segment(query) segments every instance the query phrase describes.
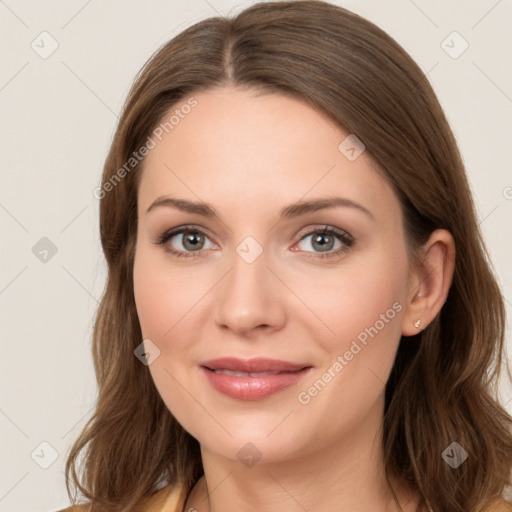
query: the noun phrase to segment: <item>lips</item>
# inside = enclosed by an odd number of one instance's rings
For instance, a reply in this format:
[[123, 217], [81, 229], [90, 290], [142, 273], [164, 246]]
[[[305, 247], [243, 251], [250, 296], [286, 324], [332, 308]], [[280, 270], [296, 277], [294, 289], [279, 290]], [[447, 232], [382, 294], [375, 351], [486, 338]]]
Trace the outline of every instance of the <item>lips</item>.
[[244, 360], [231, 357], [226, 357], [203, 362], [201, 365], [211, 370], [225, 370], [237, 372], [252, 373], [270, 372], [275, 373], [296, 371], [312, 366], [306, 363], [305, 364], [295, 363], [273, 359], [261, 358], [257, 358], [249, 360]]
[[219, 392], [232, 398], [244, 400], [260, 400], [298, 383], [306, 373], [312, 369], [312, 365], [270, 359], [260, 358], [249, 360], [245, 360], [234, 358], [223, 358], [202, 362], [201, 369], [211, 386]]
[[274, 375], [282, 373], [283, 372], [277, 371], [252, 372], [237, 371], [225, 369], [215, 369], [211, 371], [213, 371], [218, 374], [222, 374], [235, 376], [240, 377], [259, 377], [263, 376]]

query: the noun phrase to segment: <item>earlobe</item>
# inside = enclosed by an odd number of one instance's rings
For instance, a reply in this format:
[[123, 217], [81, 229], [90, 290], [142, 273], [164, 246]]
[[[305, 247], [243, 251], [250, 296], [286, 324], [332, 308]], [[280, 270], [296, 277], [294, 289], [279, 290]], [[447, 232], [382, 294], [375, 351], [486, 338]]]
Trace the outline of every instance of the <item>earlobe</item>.
[[428, 327], [428, 325], [438, 314], [445, 302], [452, 282], [455, 265], [455, 244], [452, 236], [448, 230], [439, 229], [434, 231], [422, 249], [422, 258], [413, 271], [412, 280], [413, 284], [410, 289], [403, 318], [402, 331], [402, 336], [412, 336], [417, 334], [422, 330]]

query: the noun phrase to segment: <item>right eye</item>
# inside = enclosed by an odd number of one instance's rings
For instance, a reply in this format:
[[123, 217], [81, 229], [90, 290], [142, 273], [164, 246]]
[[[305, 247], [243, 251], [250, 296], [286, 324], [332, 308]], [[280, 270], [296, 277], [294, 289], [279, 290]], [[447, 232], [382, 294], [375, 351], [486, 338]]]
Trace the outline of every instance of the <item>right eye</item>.
[[[209, 240], [206, 234], [200, 229], [190, 226], [182, 226], [184, 227], [175, 228], [164, 232], [155, 243], [162, 246], [165, 251], [178, 257], [196, 257], [200, 255], [205, 244], [205, 240]], [[182, 247], [176, 248], [175, 244], [173, 244], [173, 239], [178, 240], [177, 245]], [[211, 241], [210, 243], [215, 247], [215, 245]], [[197, 255], [193, 253], [198, 253]]]

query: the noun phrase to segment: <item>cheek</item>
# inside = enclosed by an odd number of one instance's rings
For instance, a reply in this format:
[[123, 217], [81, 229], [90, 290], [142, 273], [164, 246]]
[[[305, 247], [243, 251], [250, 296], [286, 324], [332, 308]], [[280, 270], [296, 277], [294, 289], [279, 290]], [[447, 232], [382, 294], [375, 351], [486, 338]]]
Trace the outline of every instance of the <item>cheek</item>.
[[[302, 395], [298, 398], [301, 404], [314, 403], [321, 409], [333, 407], [345, 415], [350, 411], [351, 418], [360, 418], [383, 391], [393, 365], [401, 334], [401, 321], [404, 309], [404, 292], [406, 288], [407, 261], [405, 252], [397, 251], [393, 254], [384, 252], [373, 253], [346, 268], [341, 269], [339, 275], [323, 283], [311, 279], [315, 286], [309, 287], [308, 304], [315, 315], [308, 316], [311, 335], [323, 354], [321, 367], [315, 377], [301, 386]], [[318, 327], [318, 317], [323, 321], [320, 329], [312, 327]]]
[[319, 272], [306, 280], [301, 279], [301, 286], [295, 288], [299, 296], [305, 297], [308, 306], [313, 314], [303, 317], [309, 319], [311, 329], [314, 323], [318, 328], [317, 337], [321, 334], [324, 346], [331, 355], [349, 349], [352, 340], [359, 339], [363, 344], [366, 338], [371, 339], [371, 334], [395, 339], [401, 332], [401, 312], [404, 308], [403, 300], [407, 282], [406, 276], [407, 262], [405, 253], [397, 251], [393, 254], [383, 251], [367, 252], [361, 259], [353, 258], [346, 266], [342, 264], [338, 270], [328, 274]]
[[160, 346], [167, 339], [172, 337], [173, 330], [180, 328], [182, 323], [186, 321], [187, 312], [200, 296], [197, 282], [191, 283], [186, 277], [190, 274], [185, 270], [165, 265], [165, 259], [155, 252], [153, 248], [141, 248], [136, 252], [133, 275], [134, 283], [134, 294], [138, 317], [144, 338], [152, 339]]
[[140, 248], [136, 253], [133, 274], [135, 303], [143, 337], [156, 344], [161, 354], [148, 366], [151, 376], [160, 395], [168, 408], [182, 425], [190, 432], [195, 432], [193, 426], [205, 421], [194, 407], [194, 403], [185, 389], [188, 381], [187, 368], [184, 359], [188, 345], [187, 336], [183, 336], [183, 332], [191, 329], [192, 315], [186, 316], [197, 299], [198, 290], [188, 291], [194, 287], [187, 286], [186, 271], [168, 268], [155, 253], [145, 248]]
[[172, 327], [173, 321], [172, 315], [176, 308], [171, 294], [166, 291], [165, 281], [157, 278], [156, 271], [150, 267], [141, 265], [135, 265], [134, 270], [134, 293], [137, 312], [142, 332], [144, 338], [154, 339], [155, 341], [161, 339], [163, 333]]

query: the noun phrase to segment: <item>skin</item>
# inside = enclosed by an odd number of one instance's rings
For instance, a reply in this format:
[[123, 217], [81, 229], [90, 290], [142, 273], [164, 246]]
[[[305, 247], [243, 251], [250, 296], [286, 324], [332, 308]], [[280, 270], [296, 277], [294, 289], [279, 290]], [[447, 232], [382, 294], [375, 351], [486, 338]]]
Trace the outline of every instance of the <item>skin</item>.
[[[199, 512], [264, 510], [268, 512], [397, 510], [383, 470], [381, 438], [385, 388], [401, 337], [419, 333], [413, 323], [420, 318], [424, 329], [445, 303], [453, 274], [455, 250], [451, 234], [437, 229], [422, 249], [422, 264], [410, 268], [405, 242], [400, 204], [389, 184], [376, 172], [376, 165], [366, 150], [354, 161], [349, 161], [337, 146], [349, 135], [302, 101], [279, 94], [256, 95], [252, 90], [226, 87], [193, 94], [199, 104], [148, 153], [138, 194], [138, 228], [134, 272], [135, 300], [144, 338], [157, 345], [161, 353], [148, 368], [167, 407], [187, 431], [199, 441], [205, 473], [189, 497], [184, 510], [194, 507]], [[221, 356], [266, 357], [310, 364], [314, 368], [300, 383], [259, 401], [244, 401], [228, 397], [213, 389], [199, 368], [200, 362]], [[397, 302], [403, 307], [308, 404], [298, 402], [298, 394], [313, 385], [366, 328], [374, 325]], [[207, 234], [197, 257], [179, 258], [154, 243], [165, 230], [190, 224]], [[355, 208], [335, 207], [279, 221], [279, 209], [294, 202], [333, 196], [348, 198], [370, 210], [374, 219]], [[346, 251], [330, 259], [321, 259], [322, 247], [313, 243], [316, 235], [326, 224], [348, 232], [356, 241]], [[214, 219], [164, 206], [146, 211], [156, 198], [164, 195], [212, 204], [220, 216]], [[250, 265], [235, 250], [247, 236], [253, 236], [263, 251]], [[419, 499], [394, 479], [390, 480], [404, 511], [413, 511]], [[237, 452], [250, 441], [262, 455], [255, 465], [249, 468], [237, 458]], [[196, 256], [190, 245], [184, 246], [185, 235], [175, 235], [166, 246]], [[327, 237], [331, 254], [344, 245], [342, 241]]]

